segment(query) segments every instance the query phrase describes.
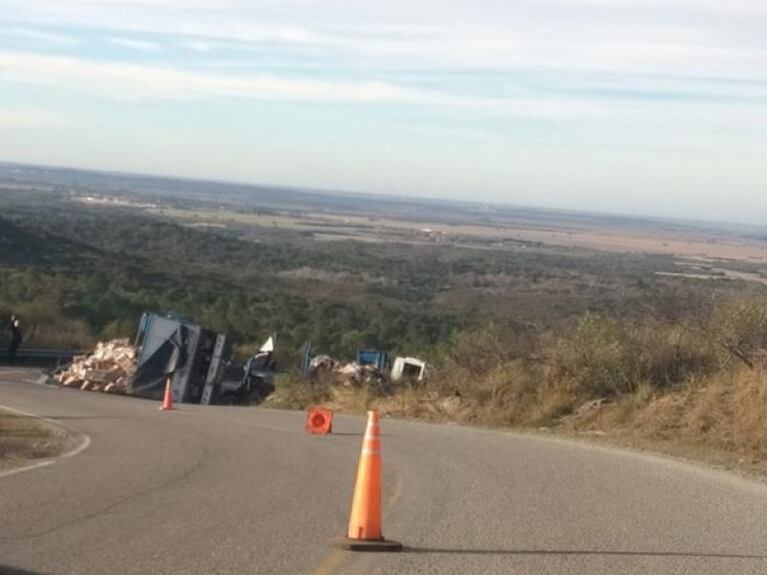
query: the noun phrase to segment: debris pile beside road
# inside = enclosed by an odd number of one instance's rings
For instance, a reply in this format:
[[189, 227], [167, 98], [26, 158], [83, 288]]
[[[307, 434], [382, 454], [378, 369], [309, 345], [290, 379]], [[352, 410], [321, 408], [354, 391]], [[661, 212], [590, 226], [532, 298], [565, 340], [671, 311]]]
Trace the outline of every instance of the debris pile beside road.
[[309, 374], [329, 374], [332, 378], [334, 384], [343, 387], [365, 387], [382, 391], [390, 385], [386, 374], [373, 365], [361, 365], [355, 362], [340, 362], [326, 355], [318, 355], [311, 360]]
[[347, 386], [351, 386], [355, 385], [376, 388], [380, 387], [388, 383], [388, 379], [384, 373], [379, 370], [376, 366], [370, 365], [360, 365], [355, 362], [342, 364], [336, 372], [344, 379], [343, 384]]
[[80, 356], [75, 356], [71, 364], [61, 371], [54, 375], [55, 380], [64, 387], [78, 388], [82, 390], [121, 394], [126, 392], [128, 380], [136, 370], [136, 350], [130, 343], [128, 339], [118, 339], [106, 342], [99, 342], [95, 350], [91, 354]]

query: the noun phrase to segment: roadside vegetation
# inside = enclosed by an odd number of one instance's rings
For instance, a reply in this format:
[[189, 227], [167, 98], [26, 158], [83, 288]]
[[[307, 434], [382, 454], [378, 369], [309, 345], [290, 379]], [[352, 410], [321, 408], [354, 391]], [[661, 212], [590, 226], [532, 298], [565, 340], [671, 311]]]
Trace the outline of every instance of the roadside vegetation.
[[72, 200], [68, 193], [4, 191], [0, 188], [4, 208], [0, 218], [0, 317], [15, 312], [25, 324], [25, 342], [28, 346], [87, 348], [100, 339], [134, 334], [142, 311], [153, 310], [191, 318], [210, 328], [230, 334], [245, 352], [275, 331], [279, 337], [278, 358], [282, 366], [295, 365], [301, 345], [310, 339], [318, 351], [341, 357], [352, 357], [360, 346], [413, 355], [434, 356], [451, 336], [495, 321], [517, 331], [545, 332], [565, 327], [586, 311], [624, 317], [636, 317], [648, 310], [664, 316], [698, 305], [710, 291], [731, 291], [732, 285], [703, 286], [683, 279], [658, 277], [655, 272], [674, 268], [673, 260], [662, 256], [611, 254], [568, 249], [522, 246], [480, 249], [453, 246], [318, 240], [301, 232], [269, 228], [200, 229], [137, 209], [88, 206]]
[[[208, 327], [232, 335], [244, 355], [271, 333], [278, 333], [278, 364], [283, 372], [270, 406], [297, 408], [323, 402], [351, 412], [374, 405], [395, 416], [616, 437], [631, 443], [721, 450], [753, 464], [767, 456], [767, 325], [767, 287], [742, 281], [704, 281], [656, 274], [677, 269], [673, 257], [637, 254], [614, 254], [538, 245], [506, 245], [493, 248], [320, 240], [304, 231], [269, 227], [195, 228], [166, 216], [125, 207], [95, 207], [72, 201], [70, 192], [2, 191], [4, 207], [0, 220], [0, 316], [20, 315], [25, 329], [25, 346], [89, 348], [99, 339], [132, 336], [143, 311], [161, 311], [192, 318]], [[328, 378], [303, 379], [295, 374], [300, 346], [310, 340], [317, 352], [351, 360], [359, 347], [424, 358], [430, 365], [426, 382], [401, 384], [387, 391], [338, 387]]]
[[717, 463], [767, 471], [767, 351], [767, 296], [729, 296], [713, 305], [705, 314], [673, 320], [646, 319], [628, 320], [587, 313], [559, 335], [549, 334], [530, 340], [494, 324], [455, 335], [442, 350], [425, 383], [408, 382], [387, 394], [377, 394], [365, 389], [341, 388], [294, 375], [284, 378], [271, 404], [298, 407], [322, 403], [357, 412], [374, 406], [393, 416], [568, 433], [601, 437], [637, 447], [647, 447]]

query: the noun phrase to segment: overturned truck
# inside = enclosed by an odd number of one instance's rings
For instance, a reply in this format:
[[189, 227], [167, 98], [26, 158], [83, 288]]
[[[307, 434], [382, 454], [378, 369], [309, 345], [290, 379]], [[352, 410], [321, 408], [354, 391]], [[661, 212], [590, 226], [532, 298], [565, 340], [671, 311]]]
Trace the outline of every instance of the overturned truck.
[[275, 366], [273, 358], [274, 340], [270, 337], [258, 353], [242, 364], [232, 363], [231, 342], [227, 336], [204, 328], [193, 322], [181, 318], [145, 312], [142, 317], [136, 337], [137, 361], [136, 371], [128, 383], [126, 394], [160, 400], [163, 396], [166, 379], [170, 378], [174, 401], [184, 403], [215, 404], [247, 404], [259, 402], [274, 390], [273, 381]]

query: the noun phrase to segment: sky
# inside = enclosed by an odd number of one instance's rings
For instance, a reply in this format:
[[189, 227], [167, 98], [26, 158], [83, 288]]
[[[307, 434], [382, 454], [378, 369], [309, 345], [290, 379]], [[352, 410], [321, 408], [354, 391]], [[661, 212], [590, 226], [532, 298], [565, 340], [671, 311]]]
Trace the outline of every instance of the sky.
[[764, 224], [767, 210], [767, 2], [761, 0], [388, 0], [381, 2], [328, 0], [0, 0], [0, 160], [267, 184], [644, 215]]

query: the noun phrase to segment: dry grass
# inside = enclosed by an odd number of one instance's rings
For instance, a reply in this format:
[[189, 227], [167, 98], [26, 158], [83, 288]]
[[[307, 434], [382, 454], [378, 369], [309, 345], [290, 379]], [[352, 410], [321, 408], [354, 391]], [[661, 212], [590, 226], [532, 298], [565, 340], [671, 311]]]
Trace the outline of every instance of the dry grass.
[[0, 409], [0, 471], [23, 465], [31, 460], [42, 459], [56, 456], [68, 447], [72, 437], [66, 431], [33, 417], [21, 416]]
[[389, 396], [377, 397], [363, 389], [331, 389], [322, 394], [295, 395], [301, 386], [297, 379], [291, 392], [291, 401], [275, 402], [273, 406], [303, 409], [309, 405], [321, 404], [342, 412], [361, 414], [371, 407], [393, 417], [522, 429], [540, 429], [575, 437], [587, 436], [593, 439], [632, 448], [664, 453], [725, 468], [767, 475], [767, 374], [765, 370], [752, 371], [744, 367], [734, 372], [716, 374], [673, 389], [658, 390], [647, 384], [602, 405], [593, 407], [588, 402], [581, 405], [572, 393], [557, 387], [543, 388], [534, 394], [529, 393], [529, 382], [514, 376], [514, 371], [492, 376], [502, 378], [503, 399], [485, 396], [441, 395], [431, 385], [420, 388], [406, 387]]
[[748, 457], [763, 458], [767, 455], [767, 419], [763, 416], [767, 409], [767, 374], [762, 370], [749, 370], [744, 368], [733, 373], [718, 374], [696, 384], [687, 385], [684, 389], [655, 398], [637, 412], [631, 423], [634, 432], [644, 435], [666, 439], [675, 438], [687, 443], [703, 443], [715, 448], [728, 450]]
[[605, 441], [669, 454], [728, 468], [767, 476], [767, 420], [763, 417], [767, 406], [767, 372], [763, 369], [752, 370], [743, 367], [735, 370], [714, 374], [671, 390], [658, 391], [646, 386], [603, 407], [568, 417], [561, 421], [557, 429], [571, 435], [579, 435], [597, 432], [605, 435]]
[[[725, 303], [713, 310], [705, 330], [686, 325], [649, 321], [634, 325], [587, 315], [572, 330], [555, 339], [541, 342], [532, 357], [515, 353], [515, 337], [492, 326], [454, 339], [424, 385], [401, 386], [388, 395], [377, 395], [366, 389], [336, 389], [328, 380], [307, 383], [296, 376], [277, 390], [283, 407], [302, 408], [317, 402], [345, 412], [360, 413], [372, 406], [391, 416], [525, 429], [541, 429], [572, 435], [589, 435], [631, 447], [659, 451], [728, 467], [767, 473], [767, 363], [764, 352], [767, 342], [767, 299], [747, 299]], [[737, 347], [738, 357], [728, 349]]]

